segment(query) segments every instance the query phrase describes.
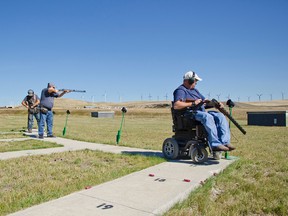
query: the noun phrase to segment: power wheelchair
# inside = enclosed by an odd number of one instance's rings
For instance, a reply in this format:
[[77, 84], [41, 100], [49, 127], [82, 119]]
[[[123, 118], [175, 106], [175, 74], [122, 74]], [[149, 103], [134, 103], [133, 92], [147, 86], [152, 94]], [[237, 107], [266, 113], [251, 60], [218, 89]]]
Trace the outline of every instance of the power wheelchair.
[[188, 158], [190, 157], [194, 163], [205, 163], [208, 159], [208, 152], [212, 154], [214, 159], [218, 160], [221, 159], [222, 152], [216, 151], [213, 152], [211, 147], [208, 141], [207, 133], [204, 127], [200, 122], [193, 119], [193, 110], [189, 110], [187, 113], [187, 109], [181, 110], [175, 110], [173, 107], [173, 101], [172, 103], [171, 112], [173, 121], [172, 130], [175, 134], [170, 138], [165, 139], [162, 146], [162, 153], [166, 159], [173, 160], [182, 157]]

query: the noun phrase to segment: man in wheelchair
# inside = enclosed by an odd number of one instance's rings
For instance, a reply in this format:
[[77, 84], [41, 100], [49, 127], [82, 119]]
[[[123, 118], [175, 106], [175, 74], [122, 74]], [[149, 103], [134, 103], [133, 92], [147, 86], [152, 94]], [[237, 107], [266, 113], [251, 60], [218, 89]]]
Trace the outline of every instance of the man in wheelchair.
[[[230, 144], [230, 132], [229, 125], [225, 117], [222, 113], [214, 111], [210, 111], [206, 112], [205, 108], [206, 106], [206, 102], [208, 102], [202, 94], [195, 88], [198, 81], [203, 80], [193, 71], [189, 71], [183, 75], [183, 84], [178, 87], [173, 93], [174, 98], [173, 103], [173, 109], [176, 111], [184, 111], [184, 115], [188, 120], [193, 121], [199, 121], [204, 127], [207, 133], [208, 139], [209, 144], [213, 151], [231, 151], [236, 148]], [[223, 106], [220, 102], [220, 107]]]

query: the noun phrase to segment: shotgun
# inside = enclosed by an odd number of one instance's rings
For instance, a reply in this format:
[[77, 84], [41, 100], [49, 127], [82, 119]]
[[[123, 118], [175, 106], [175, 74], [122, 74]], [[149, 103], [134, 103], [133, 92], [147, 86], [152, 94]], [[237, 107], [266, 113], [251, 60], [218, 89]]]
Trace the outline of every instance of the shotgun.
[[[221, 106], [219, 102], [215, 99], [213, 99], [210, 101], [208, 100], [202, 101], [198, 104], [196, 105], [191, 107], [190, 109], [195, 110], [195, 111], [200, 108], [203, 104], [207, 104], [208, 109], [209, 108], [214, 107], [227, 117], [245, 136], [246, 132], [232, 116], [223, 108], [220, 108]], [[185, 100], [188, 102], [192, 102], [196, 100], [194, 100]]]
[[246, 132], [238, 123], [224, 108], [220, 108], [220, 104], [216, 99], [212, 99], [211, 101], [213, 105], [214, 103], [215, 108], [217, 109], [227, 117], [228, 117], [229, 120], [234, 123], [234, 124], [245, 136]]
[[58, 91], [62, 91], [67, 90], [71, 92], [77, 92], [82, 93], [86, 93], [86, 90], [82, 90], [68, 89], [58, 89]]

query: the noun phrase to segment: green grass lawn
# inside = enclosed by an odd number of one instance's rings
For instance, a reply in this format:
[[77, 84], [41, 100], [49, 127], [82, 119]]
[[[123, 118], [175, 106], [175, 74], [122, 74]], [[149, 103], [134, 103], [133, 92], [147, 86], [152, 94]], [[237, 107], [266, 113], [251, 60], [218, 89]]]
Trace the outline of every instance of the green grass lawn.
[[[131, 114], [127, 113], [124, 119], [121, 138], [120, 140], [119, 145], [147, 149], [161, 150], [163, 141], [168, 137], [172, 136], [171, 114], [166, 110], [165, 113], [154, 113], [149, 115], [140, 113], [141, 114]], [[116, 136], [120, 126], [122, 115], [117, 115], [113, 118], [97, 118], [91, 117], [90, 113], [86, 113], [86, 115], [82, 115], [74, 114], [72, 110], [68, 120], [65, 138], [66, 138], [97, 143], [116, 144]], [[0, 123], [0, 131], [19, 131], [25, 129], [27, 122], [25, 114], [19, 115], [11, 115], [2, 115], [2, 120]], [[54, 115], [54, 125], [53, 132], [58, 137], [62, 137], [62, 133], [65, 123], [66, 115], [62, 114], [58, 114]], [[146, 137], [148, 133], [150, 137]]]
[[64, 145], [60, 145], [56, 143], [48, 142], [37, 140], [27, 139], [29, 140], [7, 141], [0, 141], [0, 152], [18, 151], [23, 150], [41, 149], [46, 148], [62, 147]]
[[9, 139], [18, 138], [22, 138], [24, 137], [23, 132], [3, 132], [1, 133], [0, 134], [0, 140], [3, 139]]
[[235, 145], [238, 149], [232, 154], [239, 157], [237, 161], [224, 170], [220, 175], [212, 178], [205, 184], [190, 195], [188, 199], [177, 205], [164, 215], [168, 216], [177, 215], [181, 216], [192, 215], [205, 215], [209, 216], [222, 215], [288, 215], [288, 165], [287, 161], [288, 145], [288, 128], [282, 127], [272, 127], [250, 126], [245, 128], [247, 129], [247, 136], [237, 136], [238, 142], [234, 139]]
[[0, 215], [5, 215], [49, 200], [58, 198], [79, 190], [83, 190], [88, 186], [92, 186], [115, 179], [133, 172], [155, 165], [164, 161], [164, 159], [155, 157], [149, 157], [107, 153], [96, 151], [85, 150], [81, 151], [66, 152], [48, 155], [32, 156], [0, 161]]
[[[210, 179], [202, 186], [192, 193], [188, 199], [172, 208], [166, 215], [266, 215], [288, 215], [288, 167], [287, 163], [288, 141], [288, 127], [269, 127], [247, 126], [245, 119], [241, 118], [239, 122], [248, 133], [244, 136], [235, 126], [231, 126], [232, 136], [232, 144], [238, 148], [229, 154], [240, 158], [220, 174]], [[0, 161], [0, 191], [5, 194], [15, 187], [19, 190], [18, 194], [24, 197], [22, 202], [18, 196], [13, 197], [13, 202], [21, 204], [13, 204], [13, 209], [6, 206], [6, 212], [12, 212], [22, 207], [32, 205], [47, 197], [51, 199], [62, 196], [76, 190], [82, 189], [86, 184], [99, 184], [95, 182], [91, 183], [89, 181], [77, 182], [71, 191], [67, 192], [66, 188], [62, 188], [61, 176], [59, 172], [53, 172], [53, 163], [63, 164], [67, 169], [63, 171], [70, 182], [74, 175], [80, 173], [80, 167], [68, 168], [66, 164], [79, 163], [81, 167], [99, 166], [109, 158], [117, 161], [119, 156], [108, 154], [107, 158], [101, 158], [95, 161], [98, 156], [98, 152], [83, 151], [75, 153], [73, 152], [56, 154], [49, 156], [37, 156], [29, 157], [29, 171], [22, 172], [16, 169], [17, 165], [25, 163], [19, 159], [13, 159], [5, 161]], [[148, 149], [161, 150], [162, 144], [165, 139], [173, 135], [171, 128], [172, 124], [169, 110], [163, 112], [132, 114], [128, 112], [125, 117], [120, 145]], [[121, 114], [109, 119], [92, 118], [88, 115], [75, 115], [72, 110], [68, 120], [66, 138], [99, 143], [116, 144], [116, 136], [121, 120]], [[56, 196], [49, 195], [42, 191], [41, 185], [36, 187], [33, 193], [38, 194], [43, 194], [43, 197], [37, 198], [30, 197], [26, 187], [21, 192], [21, 186], [16, 186], [22, 182], [12, 185], [8, 184], [18, 178], [16, 174], [20, 172], [20, 176], [25, 177], [32, 173], [33, 178], [26, 182], [33, 181], [38, 178], [44, 179], [38, 174], [47, 170], [48, 174], [44, 174], [49, 180], [58, 179], [51, 184], [46, 185]], [[3, 115], [0, 124], [0, 131], [21, 130], [26, 124], [26, 115]], [[55, 114], [54, 130], [55, 136], [61, 136], [65, 121], [65, 115]], [[131, 156], [123, 155], [124, 160], [145, 160], [145, 165], [139, 169], [161, 162], [161, 159], [148, 158], [140, 159]], [[102, 176], [102, 182], [109, 181], [110, 177]], [[5, 203], [3, 199], [4, 195], [0, 193], [0, 203]], [[113, 168], [108, 167], [109, 163], [104, 169], [113, 172]], [[38, 169], [37, 166], [42, 163], [47, 165]], [[132, 162], [138, 167], [143, 162]], [[116, 169], [112, 175], [118, 177]], [[88, 152], [96, 155], [87, 157]], [[115, 164], [122, 163], [122, 159]], [[37, 169], [34, 174], [33, 169]], [[12, 172], [15, 168], [16, 173]], [[70, 157], [74, 159], [65, 159]], [[35, 200], [32, 202], [27, 200]]]

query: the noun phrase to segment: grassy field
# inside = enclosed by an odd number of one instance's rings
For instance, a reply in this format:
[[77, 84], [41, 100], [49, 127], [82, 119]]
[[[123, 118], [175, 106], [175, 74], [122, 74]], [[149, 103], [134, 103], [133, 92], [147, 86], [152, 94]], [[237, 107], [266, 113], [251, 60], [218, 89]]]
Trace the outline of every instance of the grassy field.
[[[272, 106], [267, 106], [256, 104], [241, 104], [233, 109], [233, 117], [247, 130], [247, 135], [242, 135], [240, 131], [232, 125], [231, 129], [232, 135], [232, 142], [238, 149], [229, 154], [240, 158], [220, 174], [210, 179], [202, 186], [192, 193], [188, 199], [172, 208], [166, 215], [268, 215], [288, 215], [288, 168], [286, 156], [288, 151], [288, 127], [273, 127], [247, 126], [246, 112], [258, 110], [286, 110], [288, 103]], [[41, 156], [29, 157], [28, 162], [23, 158], [0, 161], [0, 203], [6, 211], [2, 211], [2, 215], [49, 199], [53, 199], [83, 188], [87, 185], [94, 185], [146, 167], [161, 162], [162, 159], [105, 154], [101, 158], [98, 152], [81, 151], [79, 152], [61, 153], [48, 156]], [[125, 116], [120, 145], [142, 148], [160, 150], [164, 139], [173, 135], [171, 128], [172, 123], [169, 107], [163, 108], [148, 108], [131, 106]], [[91, 118], [90, 114], [92, 110], [72, 109], [68, 121], [66, 138], [88, 141], [98, 143], [116, 144], [116, 135], [120, 126], [121, 118], [120, 108], [115, 109], [115, 117], [110, 119]], [[0, 110], [1, 121], [0, 126], [0, 132], [7, 132], [23, 130], [26, 125], [26, 114], [23, 110], [11, 111]], [[60, 107], [56, 109], [54, 131], [56, 136], [61, 136], [65, 121], [65, 114], [66, 110]], [[112, 163], [106, 163], [107, 160], [116, 160], [111, 164], [119, 164], [127, 162], [133, 167], [126, 171], [116, 170], [108, 166]], [[107, 177], [96, 171], [104, 163], [103, 170], [110, 171]], [[60, 179], [64, 179], [72, 183], [70, 190], [63, 186]], [[10, 184], [20, 176], [26, 180], [26, 186], [21, 185], [21, 181]], [[89, 169], [96, 169], [92, 174], [81, 173], [83, 167]], [[6, 195], [16, 188], [21, 196], [13, 194], [11, 198]], [[34, 191], [27, 182], [40, 182]], [[18, 165], [23, 163], [25, 170], [22, 172]], [[88, 176], [82, 181], [78, 180], [81, 175]], [[90, 182], [94, 178], [101, 178], [101, 181]], [[49, 193], [42, 188], [50, 188]], [[33, 195], [27, 194], [32, 189]], [[7, 199], [13, 202], [7, 204]], [[40, 181], [44, 179], [49, 179], [49, 181]], [[45, 174], [39, 176], [43, 171]]]
[[[151, 149], [160, 150], [164, 139], [173, 135], [172, 131], [170, 111], [169, 109], [163, 109], [156, 111], [152, 109], [146, 110], [128, 110], [128, 111], [124, 118], [124, 122], [122, 128], [122, 135], [119, 144], [123, 146], [129, 146], [147, 149]], [[119, 130], [122, 116], [121, 117], [121, 112], [117, 111], [114, 118], [97, 118], [91, 117], [91, 111], [75, 110], [70, 110], [71, 113], [68, 117], [67, 129], [65, 137], [71, 139], [93, 142], [97, 143], [116, 144], [116, 139], [117, 131]], [[25, 112], [19, 111], [1, 114], [1, 109], [0, 113], [2, 120], [0, 123], [0, 132], [19, 131], [25, 129], [27, 122]], [[54, 116], [54, 134], [57, 136], [62, 136], [62, 132], [65, 124], [66, 110], [55, 110], [56, 114]], [[0, 140], [3, 135], [0, 134]], [[148, 133], [150, 137], [146, 137]]]
[[191, 194], [187, 200], [182, 203], [177, 205], [166, 214], [166, 216], [179, 215], [179, 216], [194, 215], [205, 215], [209, 216], [222, 215], [288, 215], [288, 165], [287, 161], [288, 143], [288, 132], [287, 128], [273, 127], [256, 127], [245, 127], [248, 131], [247, 136], [238, 137], [239, 141], [236, 145], [238, 149], [232, 153], [240, 159], [230, 166], [221, 174], [210, 179], [203, 187], [198, 188], [196, 192]]
[[24, 157], [2, 161], [0, 161], [0, 215], [4, 215], [44, 202], [61, 197], [76, 191], [83, 190], [88, 187], [103, 183], [104, 182], [115, 179], [133, 172], [155, 165], [164, 161], [162, 158], [125, 155], [118, 155], [96, 151], [84, 150], [86, 151], [79, 151], [60, 153], [48, 155], [34, 156]]
[[60, 145], [56, 143], [48, 142], [37, 140], [33, 140], [27, 139], [29, 140], [22, 140], [14, 141], [12, 138], [12, 141], [0, 141], [0, 152], [18, 151], [22, 150], [39, 149], [50, 148], [61, 147], [64, 145]]

